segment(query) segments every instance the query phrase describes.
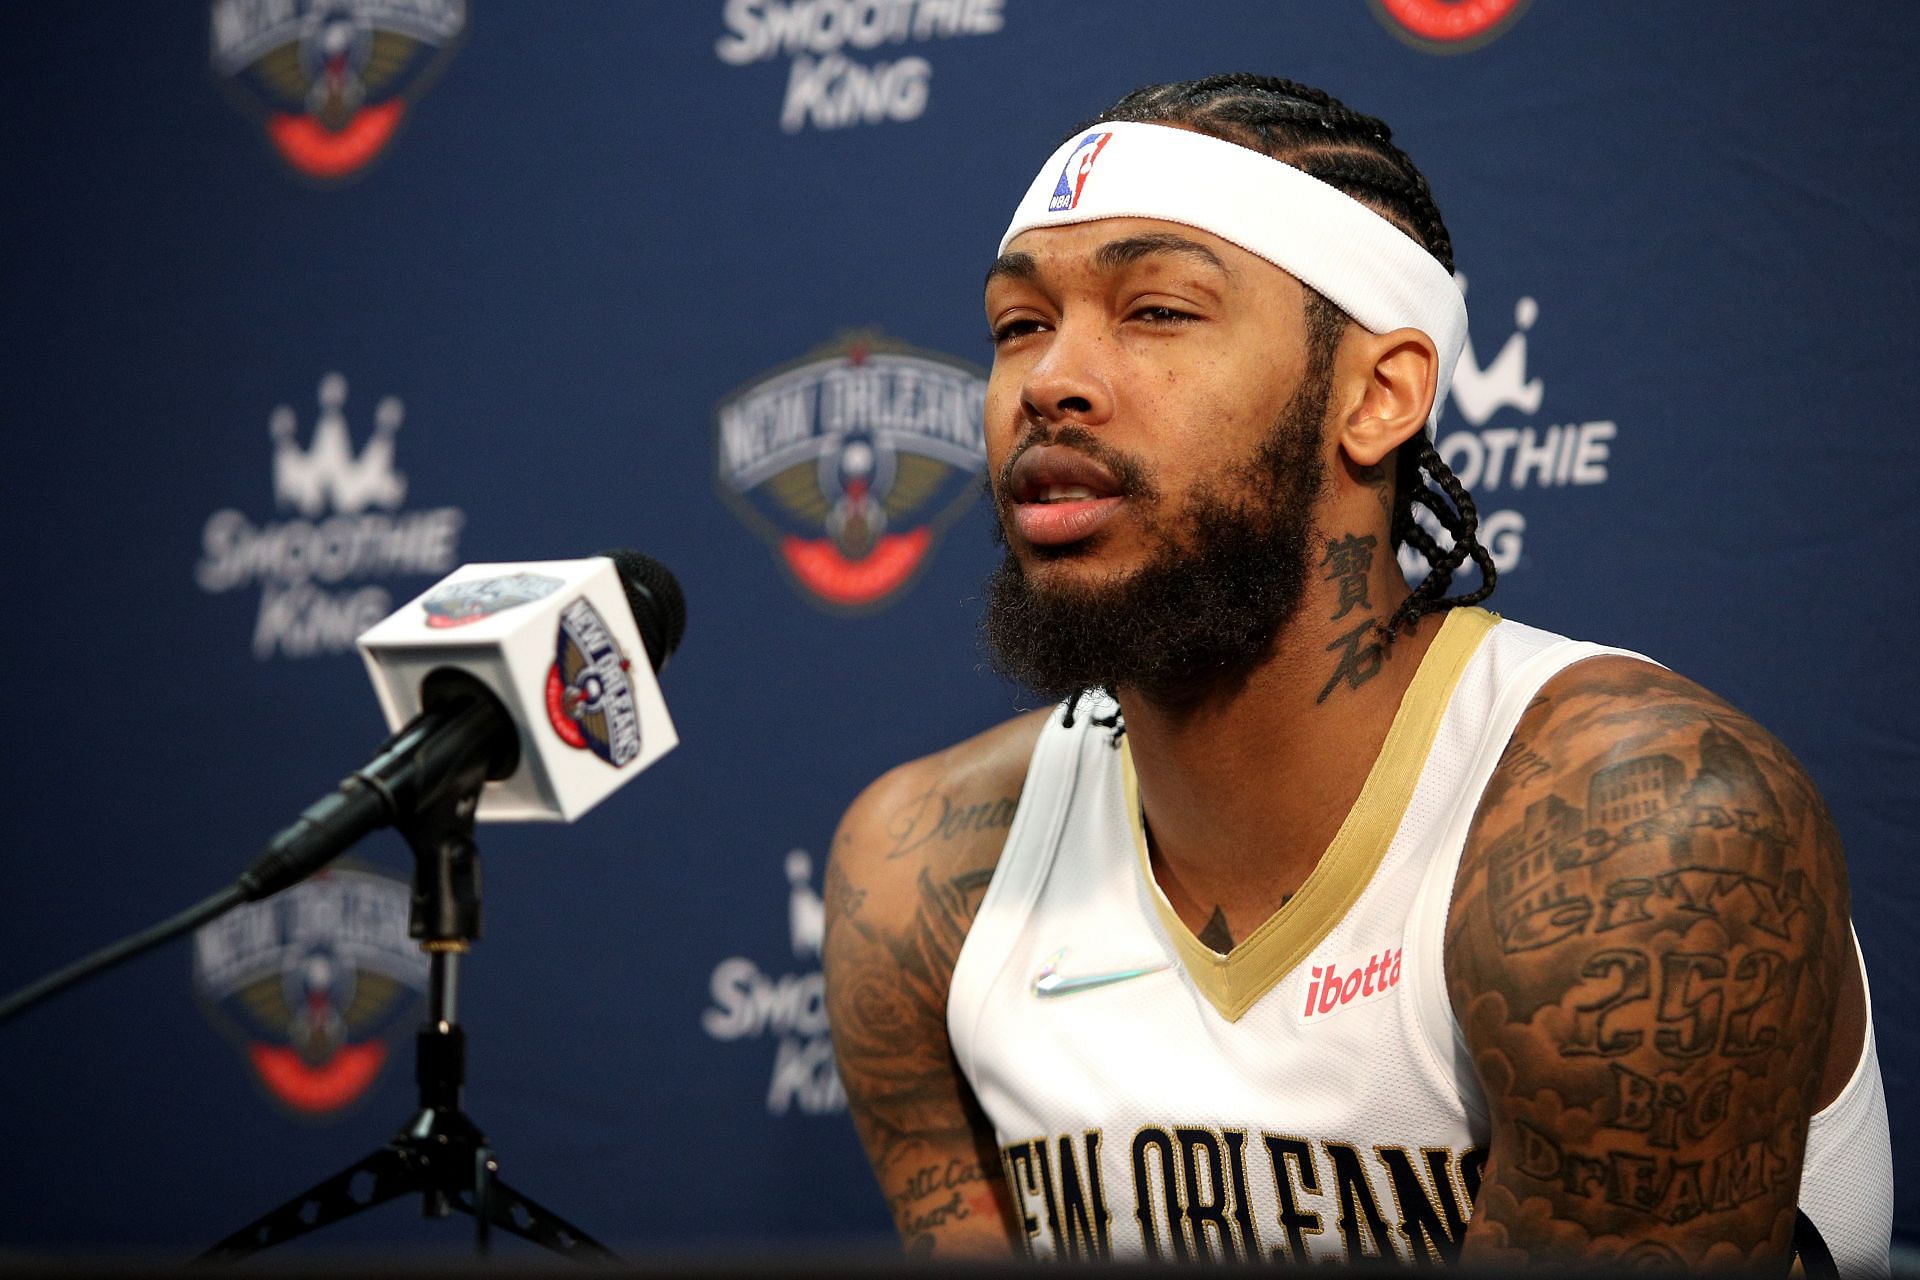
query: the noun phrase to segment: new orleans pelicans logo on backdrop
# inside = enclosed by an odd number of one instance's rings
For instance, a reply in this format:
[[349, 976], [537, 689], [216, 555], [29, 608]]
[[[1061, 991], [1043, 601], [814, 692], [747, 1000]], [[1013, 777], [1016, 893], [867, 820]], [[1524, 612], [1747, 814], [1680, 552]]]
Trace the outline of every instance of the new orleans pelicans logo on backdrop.
[[334, 868], [266, 900], [239, 907], [196, 931], [193, 962], [195, 990], [211, 1019], [239, 1043], [260, 1082], [278, 1102], [297, 1112], [314, 1115], [336, 1112], [367, 1092], [390, 1055], [386, 1038], [414, 1023], [427, 979], [427, 959], [408, 935], [410, 887], [397, 878], [366, 868]]
[[1530, 0], [1369, 0], [1369, 5], [1386, 28], [1411, 46], [1433, 54], [1454, 54], [1478, 48], [1503, 35], [1524, 12]]
[[619, 769], [637, 757], [642, 747], [638, 713], [629, 674], [629, 661], [593, 606], [584, 597], [567, 607], [560, 616], [555, 663], [549, 672], [546, 693], [547, 714], [555, 732], [572, 747], [589, 751]]
[[465, 0], [215, 0], [211, 7], [211, 52], [213, 69], [249, 107], [263, 114], [265, 131], [282, 158], [297, 171], [319, 180], [338, 181], [359, 172], [387, 147], [408, 109], [452, 52], [466, 25]]
[[833, 609], [862, 610], [880, 607], [898, 594], [924, 566], [939, 534], [974, 500], [984, 463], [983, 418], [985, 379], [979, 368], [943, 354], [920, 351], [871, 333], [852, 335], [765, 375], [727, 397], [718, 407], [717, 478], [721, 493], [749, 525], [773, 545], [783, 565], [810, 598]]

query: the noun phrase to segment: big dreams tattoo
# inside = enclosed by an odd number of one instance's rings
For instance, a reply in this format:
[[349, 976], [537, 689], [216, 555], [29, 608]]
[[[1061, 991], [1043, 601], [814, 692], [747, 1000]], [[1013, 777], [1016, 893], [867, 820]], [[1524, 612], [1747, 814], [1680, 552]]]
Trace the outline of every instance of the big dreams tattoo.
[[1480, 1215], [1489, 1242], [1559, 1252], [1735, 1267], [1777, 1256], [1791, 1236], [1795, 1191], [1842, 964], [1851, 963], [1839, 849], [1824, 806], [1786, 750], [1733, 708], [1657, 668], [1611, 660], [1528, 710], [1482, 801], [1449, 921], [1451, 992], [1493, 1115], [1495, 1155]]

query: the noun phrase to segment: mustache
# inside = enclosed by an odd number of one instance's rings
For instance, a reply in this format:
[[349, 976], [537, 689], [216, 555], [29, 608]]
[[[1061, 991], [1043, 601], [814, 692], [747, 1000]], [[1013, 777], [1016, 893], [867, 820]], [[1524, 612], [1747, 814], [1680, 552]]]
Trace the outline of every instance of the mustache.
[[992, 487], [995, 504], [1003, 510], [1012, 503], [1012, 474], [1017, 463], [1028, 450], [1040, 446], [1062, 446], [1083, 454], [1105, 467], [1119, 486], [1120, 496], [1151, 501], [1160, 497], [1149, 468], [1130, 455], [1113, 448], [1091, 431], [1072, 422], [1055, 428], [1035, 424], [1021, 437], [994, 479]]

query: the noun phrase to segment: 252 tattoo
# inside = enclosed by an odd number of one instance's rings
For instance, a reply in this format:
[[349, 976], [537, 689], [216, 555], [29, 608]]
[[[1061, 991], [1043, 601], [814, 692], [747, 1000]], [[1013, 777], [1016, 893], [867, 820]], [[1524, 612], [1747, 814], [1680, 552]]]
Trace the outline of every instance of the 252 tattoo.
[[1447, 961], [1454, 1002], [1488, 1098], [1494, 1146], [1467, 1256], [1476, 1262], [1585, 1258], [1731, 1268], [1784, 1264], [1790, 1246], [1799, 1170], [1843, 967], [1852, 962], [1842, 855], [1823, 804], [1785, 749], [1743, 715], [1684, 680], [1644, 664], [1605, 659], [1569, 669], [1524, 716], [1477, 814], [1450, 918]]

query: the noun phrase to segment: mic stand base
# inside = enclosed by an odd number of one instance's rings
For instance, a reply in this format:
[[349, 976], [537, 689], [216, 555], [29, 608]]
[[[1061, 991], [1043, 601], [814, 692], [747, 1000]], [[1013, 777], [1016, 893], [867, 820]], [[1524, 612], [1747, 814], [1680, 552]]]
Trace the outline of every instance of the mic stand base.
[[383, 1147], [239, 1229], [195, 1260], [201, 1262], [230, 1262], [281, 1244], [403, 1195], [422, 1193], [424, 1216], [445, 1218], [453, 1208], [474, 1216], [476, 1252], [487, 1253], [489, 1228], [493, 1226], [560, 1254], [591, 1260], [614, 1260], [616, 1256], [585, 1233], [497, 1178], [498, 1164], [483, 1135], [463, 1113], [423, 1110], [412, 1124]]
[[420, 1108], [412, 1122], [384, 1146], [229, 1235], [196, 1261], [233, 1261], [299, 1237], [400, 1196], [420, 1192], [426, 1217], [442, 1218], [455, 1209], [474, 1216], [476, 1253], [487, 1254], [490, 1229], [495, 1227], [564, 1255], [593, 1260], [615, 1260], [615, 1255], [585, 1233], [499, 1180], [497, 1161], [482, 1132], [460, 1109], [466, 1039], [457, 1019], [458, 960], [480, 933], [480, 875], [473, 830], [479, 792], [485, 780], [484, 760], [454, 774], [440, 791], [420, 799], [413, 814], [396, 823], [416, 855], [409, 930], [430, 956], [429, 1012], [415, 1039]]

